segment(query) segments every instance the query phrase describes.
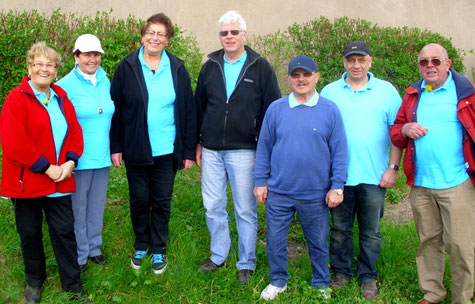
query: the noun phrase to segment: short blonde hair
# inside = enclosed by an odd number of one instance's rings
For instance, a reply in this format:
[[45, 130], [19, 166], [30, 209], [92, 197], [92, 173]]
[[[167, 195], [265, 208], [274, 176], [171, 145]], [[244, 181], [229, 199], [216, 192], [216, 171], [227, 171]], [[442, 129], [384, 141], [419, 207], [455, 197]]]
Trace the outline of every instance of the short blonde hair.
[[44, 41], [33, 44], [32, 47], [28, 50], [27, 57], [27, 65], [30, 66], [33, 64], [36, 57], [42, 55], [53, 62], [55, 65], [56, 69], [60, 66], [62, 66], [61, 57], [53, 48], [47, 46], [45, 42]]

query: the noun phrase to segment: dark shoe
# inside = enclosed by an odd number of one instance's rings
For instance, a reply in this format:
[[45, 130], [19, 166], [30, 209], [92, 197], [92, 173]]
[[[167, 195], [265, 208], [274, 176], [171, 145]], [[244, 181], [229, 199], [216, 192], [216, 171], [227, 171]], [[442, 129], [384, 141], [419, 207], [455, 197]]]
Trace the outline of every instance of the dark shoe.
[[133, 257], [131, 259], [131, 267], [134, 269], [140, 269], [142, 264], [142, 260], [147, 253], [146, 251], [137, 250]]
[[79, 265], [81, 274], [83, 274], [83, 275], [87, 273], [89, 269], [87, 264], [82, 264], [84, 265]]
[[253, 270], [246, 269], [242, 269], [238, 271], [238, 275], [237, 278], [239, 282], [241, 285], [245, 285], [249, 282], [250, 278], [253, 274]]
[[90, 257], [89, 256], [89, 260], [90, 260], [94, 263], [98, 265], [106, 265], [107, 263], [107, 261], [103, 255], [101, 253], [101, 255]]
[[223, 263], [219, 265], [215, 264], [211, 259], [207, 259], [198, 269], [203, 273], [207, 273], [212, 272], [216, 270], [224, 265], [224, 263]]
[[153, 254], [151, 259], [152, 261], [152, 269], [155, 274], [162, 274], [165, 270], [167, 266], [166, 254]]
[[378, 288], [375, 280], [369, 280], [364, 282], [363, 282], [361, 286], [362, 288], [364, 298], [368, 299], [372, 299], [378, 296]]
[[336, 275], [333, 279], [331, 283], [331, 288], [333, 289], [337, 289], [343, 287], [349, 280], [346, 278], [345, 277]]
[[78, 303], [82, 303], [87, 304], [91, 303], [91, 302], [88, 297], [84, 293], [80, 292], [72, 292], [71, 294], [70, 292], [70, 297], [69, 297], [71, 302]]
[[416, 304], [436, 304], [438, 303], [431, 302], [424, 299], [419, 300]]
[[27, 285], [27, 286], [24, 293], [24, 301], [29, 304], [35, 303], [39, 303], [40, 302], [41, 294], [41, 288], [37, 288]]

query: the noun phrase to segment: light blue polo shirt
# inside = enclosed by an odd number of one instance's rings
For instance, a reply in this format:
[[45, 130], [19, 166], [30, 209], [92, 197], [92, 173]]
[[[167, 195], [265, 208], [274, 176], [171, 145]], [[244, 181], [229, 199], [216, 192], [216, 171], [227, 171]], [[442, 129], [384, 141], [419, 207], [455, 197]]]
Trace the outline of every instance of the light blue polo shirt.
[[226, 84], [226, 87], [227, 99], [229, 99], [231, 95], [234, 90], [239, 76], [245, 62], [247, 58], [247, 52], [245, 51], [240, 58], [236, 61], [232, 63], [229, 62], [225, 57], [225, 55], [223, 55], [224, 63], [224, 72]]
[[345, 71], [341, 79], [329, 84], [323, 88], [320, 95], [335, 102], [340, 110], [345, 128], [348, 146], [348, 171], [347, 186], [355, 186], [359, 184], [368, 184], [377, 185], [388, 167], [390, 142], [389, 129], [394, 123], [399, 108], [401, 104], [401, 97], [392, 84], [386, 81], [376, 78], [369, 72], [369, 81], [364, 87], [355, 92], [345, 81], [347, 74]]
[[315, 90], [314, 94], [311, 99], [304, 104], [301, 104], [296, 101], [294, 93], [292, 91], [289, 95], [289, 104], [290, 108], [292, 108], [302, 105], [306, 106], [311, 107], [315, 106], [318, 102], [319, 95]]
[[458, 185], [465, 181], [468, 177], [466, 170], [462, 147], [462, 141], [463, 137], [462, 126], [457, 117], [457, 107], [458, 101], [455, 84], [453, 80], [451, 72], [449, 70], [449, 76], [443, 85], [439, 89], [431, 91], [424, 90], [427, 84], [424, 80], [421, 85], [422, 92], [417, 109], [417, 122], [421, 125], [428, 128], [426, 135], [414, 141], [416, 150], [416, 172], [414, 184], [418, 186], [435, 189], [447, 189]]
[[[45, 105], [44, 103], [47, 99], [46, 94], [37, 91], [29, 80], [29, 84], [33, 91], [38, 101], [47, 111], [49, 115], [50, 119], [54, 143], [55, 147], [56, 157], [56, 164], [57, 164], [63, 143], [67, 133], [68, 125], [66, 120], [60, 108], [59, 103], [59, 98], [57, 94], [50, 88], [50, 97], [49, 102]], [[58, 192], [45, 196], [48, 197], [57, 197], [66, 196], [72, 193], [63, 193]], [[46, 128], [50, 126], [45, 125]]]
[[95, 76], [95, 85], [90, 79], [86, 79], [76, 66], [74, 69], [56, 83], [64, 89], [75, 108], [77, 118], [82, 128], [84, 143], [84, 150], [79, 162], [75, 170], [98, 169], [111, 166], [110, 153], [110, 145], [109, 134], [112, 116], [114, 112], [115, 107], [110, 95], [110, 82], [104, 70], [99, 66]]
[[174, 107], [176, 96], [171, 69], [170, 60], [165, 50], [162, 51], [161, 60], [158, 68], [154, 74], [145, 62], [143, 56], [144, 48], [142, 45], [138, 57], [142, 65], [142, 69], [147, 89], [148, 95], [147, 121], [149, 138], [152, 150], [152, 157], [170, 154], [174, 152], [174, 145], [176, 134], [176, 130], [174, 112]]

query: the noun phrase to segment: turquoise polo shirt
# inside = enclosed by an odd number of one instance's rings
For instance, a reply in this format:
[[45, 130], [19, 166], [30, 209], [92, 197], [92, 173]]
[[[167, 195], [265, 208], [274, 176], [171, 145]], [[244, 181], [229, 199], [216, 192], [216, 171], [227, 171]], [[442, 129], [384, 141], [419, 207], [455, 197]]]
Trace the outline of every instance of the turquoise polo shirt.
[[388, 167], [390, 142], [389, 129], [394, 123], [401, 101], [400, 95], [391, 83], [377, 78], [369, 72], [369, 81], [364, 87], [355, 92], [345, 81], [348, 73], [344, 72], [342, 78], [324, 87], [320, 94], [336, 103], [341, 112], [347, 138], [348, 148], [348, 171], [347, 186], [355, 186], [359, 184], [367, 184], [378, 185], [381, 178]]
[[[57, 94], [50, 88], [50, 98], [48, 104], [43, 104], [47, 99], [46, 94], [37, 91], [32, 84], [30, 79], [28, 83], [32, 89], [38, 101], [47, 111], [49, 115], [51, 124], [52, 131], [56, 154], [56, 164], [57, 164], [63, 143], [67, 133], [68, 125], [66, 120], [60, 108], [59, 103], [59, 98]], [[48, 197], [57, 197], [66, 196], [72, 193], [63, 193], [58, 192], [45, 196]], [[45, 125], [46, 128], [50, 126]]]
[[224, 74], [226, 83], [226, 87], [227, 99], [229, 99], [231, 95], [235, 88], [237, 81], [247, 57], [247, 52], [245, 51], [240, 58], [236, 61], [232, 63], [229, 62], [225, 57], [225, 55], [223, 55], [224, 63]]
[[111, 121], [115, 107], [110, 95], [110, 82], [104, 70], [100, 66], [96, 73], [94, 82], [90, 79], [86, 79], [85, 75], [76, 66], [73, 70], [55, 84], [60, 86], [67, 92], [67, 96], [75, 107], [76, 115], [82, 129], [84, 142], [84, 149], [78, 165], [74, 170], [99, 169], [111, 166], [109, 133], [111, 125]]
[[417, 186], [435, 189], [447, 189], [458, 185], [464, 182], [468, 177], [466, 170], [462, 147], [462, 141], [463, 137], [462, 126], [457, 116], [457, 109], [458, 99], [454, 80], [449, 70], [449, 76], [443, 85], [439, 89], [431, 91], [425, 90], [427, 84], [424, 80], [421, 85], [422, 91], [417, 110], [417, 122], [421, 125], [428, 128], [427, 134], [419, 139], [414, 140], [416, 151], [416, 173], [414, 183]]
[[174, 107], [176, 96], [171, 70], [170, 59], [163, 49], [159, 66], [155, 73], [151, 70], [145, 62], [143, 56], [144, 48], [142, 45], [138, 57], [141, 63], [148, 94], [147, 122], [149, 138], [152, 150], [152, 157], [170, 154], [174, 152], [174, 145], [176, 134], [176, 130], [174, 112]]

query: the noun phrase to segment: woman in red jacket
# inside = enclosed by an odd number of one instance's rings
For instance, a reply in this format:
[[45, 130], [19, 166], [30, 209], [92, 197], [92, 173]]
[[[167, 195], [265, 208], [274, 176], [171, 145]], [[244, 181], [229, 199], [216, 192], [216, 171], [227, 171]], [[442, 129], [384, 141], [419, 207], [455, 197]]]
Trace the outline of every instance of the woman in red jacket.
[[75, 185], [72, 170], [76, 166], [83, 149], [82, 131], [76, 117], [74, 109], [64, 90], [52, 83], [61, 62], [60, 55], [41, 41], [33, 45], [27, 55], [28, 77], [23, 78], [21, 84], [10, 92], [5, 101], [0, 118], [0, 135], [3, 151], [1, 184], [0, 195], [11, 198], [14, 207], [17, 230], [20, 236], [22, 253], [24, 261], [27, 285], [24, 296], [27, 303], [36, 303], [40, 301], [42, 285], [46, 278], [46, 269], [42, 238], [43, 210], [49, 227], [49, 231], [59, 270], [63, 290], [71, 292], [72, 297], [81, 300], [88, 301], [82, 292], [74, 231], [74, 220], [71, 203], [71, 193], [75, 191]]

